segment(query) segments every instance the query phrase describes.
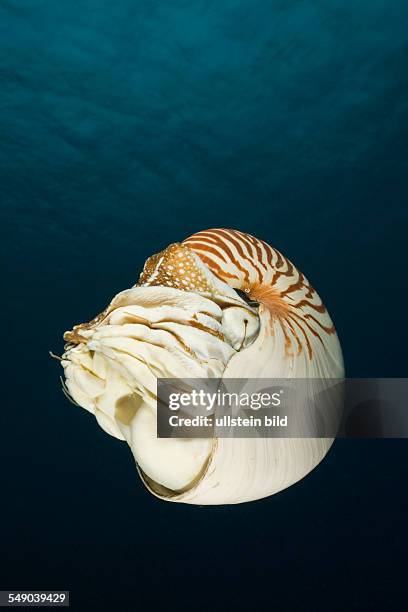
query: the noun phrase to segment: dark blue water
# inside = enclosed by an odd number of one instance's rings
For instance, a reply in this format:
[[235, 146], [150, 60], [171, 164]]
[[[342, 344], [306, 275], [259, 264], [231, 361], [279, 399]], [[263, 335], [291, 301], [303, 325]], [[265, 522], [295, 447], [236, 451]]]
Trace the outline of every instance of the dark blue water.
[[58, 363], [49, 359], [47, 350], [62, 351], [62, 331], [97, 314], [113, 294], [135, 282], [146, 257], [198, 230], [210, 227], [233, 227], [254, 234], [277, 247], [303, 270], [323, 297], [338, 328], [349, 376], [407, 376], [406, 222], [408, 161], [408, 4], [403, 0], [333, 0], [209, 1], [0, 0], [0, 188], [4, 254], [2, 338], [1, 547], [0, 589], [71, 589], [74, 609], [149, 610], [152, 603], [172, 609], [275, 610], [405, 610], [400, 591], [406, 559], [408, 499], [406, 489], [408, 445], [403, 441], [338, 441], [324, 463], [304, 481], [269, 499], [238, 507], [198, 508], [167, 504], [150, 497], [138, 482], [128, 448], [101, 432], [90, 415], [68, 403], [60, 389]]

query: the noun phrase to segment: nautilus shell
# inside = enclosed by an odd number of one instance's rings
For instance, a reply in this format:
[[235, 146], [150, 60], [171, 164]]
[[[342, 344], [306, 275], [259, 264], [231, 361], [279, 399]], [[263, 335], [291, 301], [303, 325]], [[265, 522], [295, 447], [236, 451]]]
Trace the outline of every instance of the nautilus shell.
[[175, 243], [148, 259], [136, 285], [116, 295], [106, 309], [91, 322], [77, 325], [63, 336], [67, 342], [62, 360], [66, 391], [75, 402], [95, 415], [100, 426], [111, 435], [127, 442], [133, 453], [141, 478], [151, 492], [165, 500], [204, 505], [246, 502], [273, 494], [291, 485], [303, 477], [319, 463], [331, 446], [333, 438], [244, 438], [164, 439], [156, 436], [157, 378], [266, 378], [270, 379], [341, 378], [344, 374], [341, 350], [333, 324], [319, 296], [302, 273], [276, 249], [251, 235], [235, 230], [213, 229], [199, 232], [180, 243]]

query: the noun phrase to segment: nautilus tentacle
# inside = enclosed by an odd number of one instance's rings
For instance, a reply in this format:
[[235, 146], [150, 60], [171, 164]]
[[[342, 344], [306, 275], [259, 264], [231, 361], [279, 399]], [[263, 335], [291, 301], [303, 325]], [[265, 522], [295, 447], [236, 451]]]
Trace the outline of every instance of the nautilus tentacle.
[[253, 378], [288, 379], [341, 378], [344, 373], [341, 350], [333, 324], [320, 298], [301, 272], [277, 250], [250, 235], [234, 230], [215, 229], [200, 232], [148, 259], [138, 282], [134, 287], [118, 294], [104, 311], [89, 323], [76, 326], [64, 336], [68, 343], [63, 358], [67, 391], [77, 403], [93, 413], [101, 426], [110, 434], [127, 441], [135, 457], [140, 474], [147, 487], [157, 496], [172, 501], [200, 504], [238, 503], [264, 497], [289, 486], [304, 476], [320, 462], [332, 444], [331, 438], [158, 439], [156, 435], [156, 382], [158, 377], [179, 378]]

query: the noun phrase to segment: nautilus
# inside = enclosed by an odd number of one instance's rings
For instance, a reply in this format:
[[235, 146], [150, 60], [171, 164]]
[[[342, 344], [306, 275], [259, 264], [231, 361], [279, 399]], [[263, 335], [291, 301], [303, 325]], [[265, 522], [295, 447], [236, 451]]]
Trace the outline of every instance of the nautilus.
[[324, 458], [334, 438], [158, 438], [156, 432], [157, 378], [231, 378], [250, 377], [256, 379], [343, 378], [344, 368], [340, 344], [331, 319], [321, 299], [303, 274], [275, 248], [249, 234], [229, 229], [213, 229], [198, 232], [181, 242], [173, 243], [147, 260], [136, 284], [116, 295], [104, 311], [88, 323], [79, 324], [64, 334], [65, 346], [62, 361], [65, 376], [64, 389], [73, 401], [93, 414], [101, 427], [112, 436], [127, 442], [133, 454], [141, 479], [151, 493], [164, 500], [202, 505], [233, 504], [259, 499], [281, 491], [303, 478]]

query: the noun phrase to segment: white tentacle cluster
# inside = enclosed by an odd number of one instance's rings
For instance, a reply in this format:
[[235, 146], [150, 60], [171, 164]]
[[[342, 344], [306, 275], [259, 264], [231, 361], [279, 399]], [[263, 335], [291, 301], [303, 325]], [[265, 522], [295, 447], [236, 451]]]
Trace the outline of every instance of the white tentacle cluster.
[[170, 247], [148, 259], [137, 285], [118, 294], [104, 311], [91, 322], [78, 325], [64, 335], [66, 345], [62, 363], [68, 392], [76, 403], [93, 413], [103, 430], [129, 444], [144, 482], [155, 495], [167, 500], [199, 504], [239, 503], [267, 496], [289, 486], [307, 474], [324, 456], [332, 443], [331, 439], [159, 439], [156, 435], [156, 378], [311, 378], [315, 377], [338, 378], [343, 376], [342, 356], [336, 333], [326, 310], [317, 294], [302, 274], [276, 250], [251, 236], [232, 230], [206, 230]]

